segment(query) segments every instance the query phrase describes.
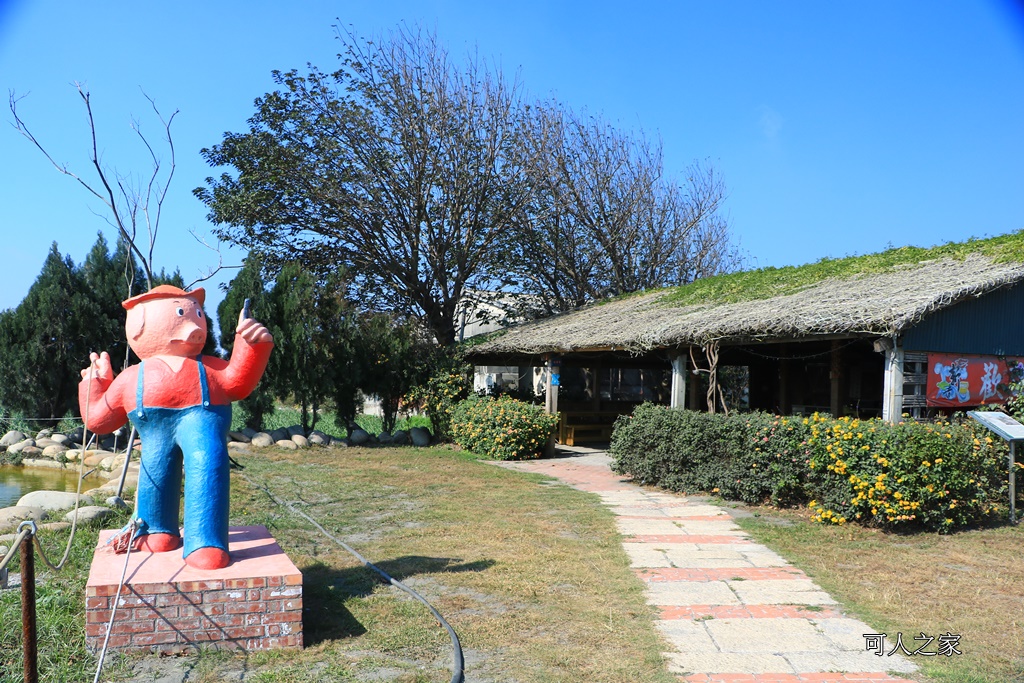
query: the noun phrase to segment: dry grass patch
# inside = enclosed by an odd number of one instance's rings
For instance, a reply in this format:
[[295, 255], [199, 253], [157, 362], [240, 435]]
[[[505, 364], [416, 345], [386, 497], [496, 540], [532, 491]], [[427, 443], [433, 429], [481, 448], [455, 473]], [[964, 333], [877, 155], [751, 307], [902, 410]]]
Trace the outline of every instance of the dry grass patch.
[[[913, 656], [928, 680], [956, 683], [1002, 683], [1024, 681], [1024, 528], [1009, 525], [950, 534], [895, 534], [854, 526], [835, 527], [812, 524], [806, 511], [759, 510], [759, 517], [738, 520], [745, 530], [805, 571], [847, 609], [880, 632], [888, 633], [887, 648], [892, 649], [898, 631], [911, 652], [924, 643], [913, 638], [920, 635], [959, 634], [962, 656]], [[798, 522], [788, 527], [772, 523], [780, 518]], [[926, 649], [934, 652], [937, 640]]]
[[[239, 458], [248, 477], [267, 484], [277, 497], [294, 503], [395, 578], [416, 589], [439, 610], [458, 632], [465, 652], [467, 680], [477, 683], [670, 683], [652, 608], [646, 605], [641, 583], [632, 575], [610, 512], [594, 496], [564, 487], [541, 486], [542, 477], [501, 469], [449, 449], [352, 449], [285, 451]], [[306, 647], [305, 651], [204, 658], [188, 680], [213, 681], [228, 676], [248, 681], [393, 681], [419, 683], [450, 680], [450, 642], [423, 607], [396, 589], [380, 584], [375, 575], [293, 513], [277, 508], [264, 493], [236, 474], [233, 478], [232, 525], [265, 524], [303, 573]]]

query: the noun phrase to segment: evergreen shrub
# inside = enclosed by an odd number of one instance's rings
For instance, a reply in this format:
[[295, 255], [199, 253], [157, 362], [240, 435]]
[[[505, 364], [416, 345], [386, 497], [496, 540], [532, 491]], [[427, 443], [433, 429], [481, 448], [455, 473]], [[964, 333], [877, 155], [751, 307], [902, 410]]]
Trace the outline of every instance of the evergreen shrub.
[[457, 444], [470, 451], [499, 460], [515, 460], [536, 458], [540, 456], [558, 424], [558, 416], [547, 414], [539, 407], [504, 396], [496, 398], [471, 396], [455, 405], [451, 422], [452, 437]]
[[812, 508], [814, 521], [841, 525], [852, 522], [889, 529], [923, 529], [946, 532], [989, 521], [1005, 513], [1006, 491], [1006, 446], [972, 423], [887, 423], [877, 419], [833, 418], [819, 414], [806, 418], [776, 416], [764, 413], [714, 415], [645, 404], [617, 421], [610, 446], [616, 472], [631, 475], [637, 482], [684, 492], [707, 492], [750, 504], [767, 503], [781, 507], [806, 503]]

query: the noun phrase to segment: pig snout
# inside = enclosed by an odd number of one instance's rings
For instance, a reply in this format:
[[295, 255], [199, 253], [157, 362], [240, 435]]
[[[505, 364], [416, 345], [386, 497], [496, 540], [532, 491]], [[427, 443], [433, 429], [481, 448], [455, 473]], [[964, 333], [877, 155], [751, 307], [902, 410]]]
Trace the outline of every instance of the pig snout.
[[201, 344], [205, 342], [206, 334], [206, 330], [193, 322], [189, 321], [178, 326], [174, 335], [174, 340], [192, 344]]

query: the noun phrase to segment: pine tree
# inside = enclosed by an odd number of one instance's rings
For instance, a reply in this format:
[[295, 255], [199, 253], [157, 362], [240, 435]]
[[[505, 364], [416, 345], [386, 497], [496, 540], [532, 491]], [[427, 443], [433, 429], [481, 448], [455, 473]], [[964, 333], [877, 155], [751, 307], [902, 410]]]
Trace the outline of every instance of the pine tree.
[[[250, 254], [245, 260], [243, 266], [225, 290], [225, 297], [218, 306], [217, 313], [220, 330], [221, 345], [228, 354], [232, 352], [236, 326], [240, 312], [246, 299], [250, 300], [251, 314], [266, 326], [277, 339], [280, 333], [266, 316], [270, 314], [269, 294], [266, 289], [262, 276], [262, 262], [256, 254]], [[239, 402], [239, 406], [243, 413], [246, 426], [257, 430], [262, 428], [263, 418], [274, 411], [274, 372], [272, 367], [268, 367], [257, 387], [247, 398]], [[271, 356], [273, 360], [278, 352]]]
[[0, 314], [0, 405], [7, 410], [20, 411], [25, 417], [58, 420], [69, 411], [77, 412], [77, 390], [81, 369], [87, 367], [89, 355], [90, 327], [102, 314], [94, 299], [89, 295], [83, 278], [70, 257], [62, 257], [55, 241], [37, 278], [19, 307]]

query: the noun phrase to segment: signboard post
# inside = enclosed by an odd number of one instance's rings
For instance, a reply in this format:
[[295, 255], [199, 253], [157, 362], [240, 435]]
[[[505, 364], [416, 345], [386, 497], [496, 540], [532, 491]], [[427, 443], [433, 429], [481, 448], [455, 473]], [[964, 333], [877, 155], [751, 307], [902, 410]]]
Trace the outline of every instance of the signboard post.
[[1015, 446], [1018, 441], [1024, 441], [1024, 425], [1005, 413], [994, 411], [987, 412], [975, 411], [969, 411], [968, 415], [975, 420], [1007, 441], [1010, 445], [1008, 482], [1010, 519], [1011, 523], [1016, 524], [1015, 503], [1016, 494], [1015, 489]]

